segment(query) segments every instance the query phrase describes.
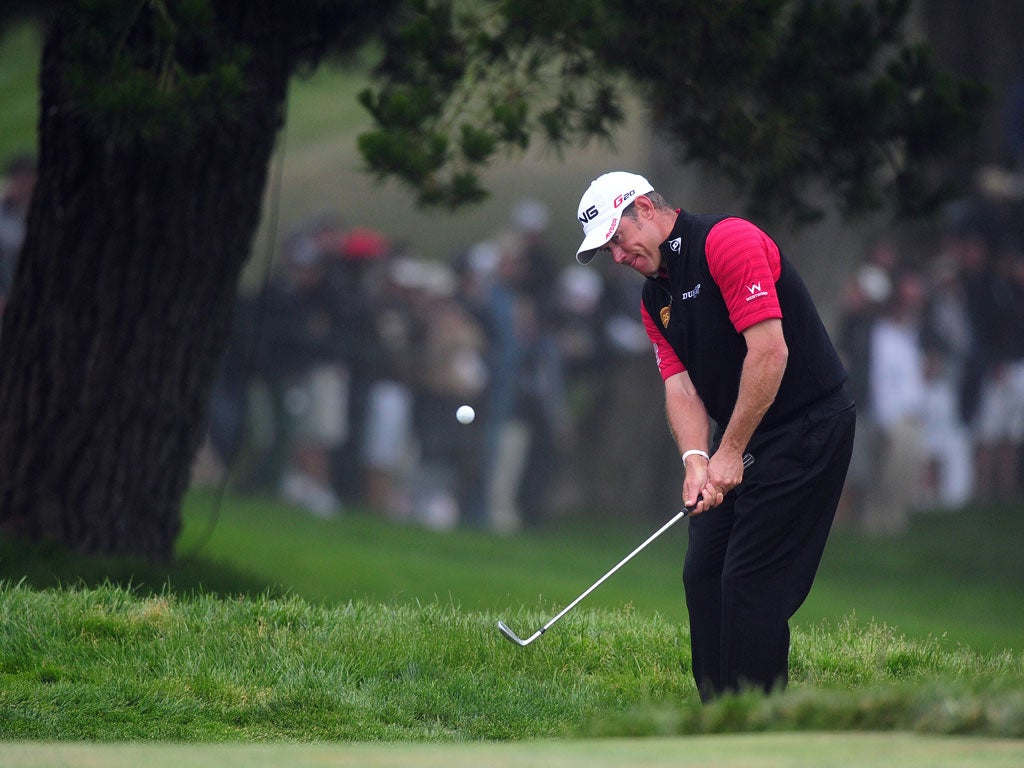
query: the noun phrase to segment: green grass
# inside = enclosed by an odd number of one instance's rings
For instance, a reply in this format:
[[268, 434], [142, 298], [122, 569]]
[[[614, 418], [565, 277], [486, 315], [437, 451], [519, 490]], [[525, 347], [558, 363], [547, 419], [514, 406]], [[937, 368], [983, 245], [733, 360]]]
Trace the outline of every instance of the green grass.
[[[586, 735], [645, 736], [750, 731], [807, 730], [913, 730], [929, 733], [1024, 737], [1024, 659], [1008, 654], [985, 656], [932, 641], [912, 642], [884, 627], [843, 625], [795, 636], [792, 690], [769, 698], [745, 695], [702, 708], [687, 673], [688, 647], [686, 628], [651, 614], [588, 609], [526, 650], [509, 643], [494, 629], [495, 615], [436, 603], [421, 605], [353, 602], [332, 607], [318, 606], [296, 597], [224, 599], [208, 595], [140, 597], [119, 586], [42, 591], [8, 584], [0, 592], [0, 737], [11, 739], [91, 741], [448, 741], [515, 740]], [[508, 618], [527, 627], [542, 619], [535, 610], [521, 610]]]
[[29, 24], [18, 24], [6, 30], [0, 40], [0, 169], [11, 155], [23, 152], [36, 152], [36, 133], [38, 118], [38, 75], [40, 66], [41, 34], [38, 28]]
[[[567, 517], [541, 534], [501, 538], [463, 531], [443, 535], [358, 514], [325, 523], [267, 502], [228, 498], [202, 556], [273, 585], [282, 585], [311, 600], [332, 602], [352, 599], [446, 601], [474, 610], [503, 610], [526, 604], [559, 609], [591, 584], [658, 527], [653, 522], [618, 523]], [[946, 516], [922, 515], [915, 517], [909, 534], [897, 539], [867, 537], [842, 527], [833, 531], [814, 590], [794, 621], [802, 625], [849, 617], [886, 623], [914, 638], [942, 637], [983, 651], [1024, 650], [1024, 561], [1016, 547], [1024, 538], [1024, 517], [1017, 506], [992, 506]], [[588, 598], [585, 604], [613, 608], [627, 606], [684, 621], [680, 567], [686, 539], [685, 522], [666, 533]], [[209, 518], [219, 508], [213, 495], [198, 493], [189, 498], [181, 551], [194, 550]], [[291, 531], [296, 543], [282, 547]]]
[[[449, 603], [466, 610], [504, 612], [527, 606], [552, 616], [655, 530], [656, 522], [615, 523], [566, 517], [540, 533], [498, 537], [470, 531], [439, 533], [357, 512], [335, 520], [319, 520], [270, 500], [227, 495], [221, 504], [215, 493], [197, 490], [188, 497], [178, 565], [162, 570], [120, 561], [77, 560], [58, 550], [28, 549], [0, 541], [0, 578], [27, 579], [36, 587], [75, 583], [100, 584], [106, 578], [160, 592], [168, 578], [177, 592], [200, 588], [222, 594], [293, 594], [315, 603], [330, 605], [349, 601]], [[935, 638], [982, 652], [1024, 651], [1024, 558], [1019, 558], [1016, 542], [1024, 541], [1024, 518], [1016, 506], [991, 506], [947, 516], [915, 516], [910, 532], [900, 539], [877, 539], [839, 528], [832, 533], [814, 589], [794, 624], [811, 628], [820, 621], [886, 624], [913, 639]], [[663, 535], [586, 599], [582, 605], [657, 614], [674, 623], [686, 622], [680, 575], [686, 536], [684, 522]]]
[[1024, 559], [1020, 555], [1020, 544], [1024, 539], [1024, 511], [1020, 504], [974, 506], [952, 514], [921, 514], [914, 517], [908, 535], [894, 539], [864, 537], [840, 530], [833, 535], [826, 550], [821, 573], [805, 609], [798, 616], [813, 619], [836, 615], [844, 604], [859, 616], [887, 622], [916, 637], [931, 634], [967, 643], [982, 651], [1010, 648], [1024, 651]]
[[[134, 562], [83, 560], [51, 548], [31, 548], [0, 540], [0, 731], [5, 739], [225, 741], [299, 740], [464, 741], [805, 730], [902, 730], [1024, 738], [1024, 657], [1021, 653], [1020, 565], [1007, 539], [1019, 539], [1014, 507], [968, 512], [972, 535], [951, 519], [918, 518], [906, 539], [882, 542], [838, 530], [813, 594], [823, 594], [794, 628], [791, 688], [779, 697], [742, 696], [708, 707], [700, 706], [690, 678], [687, 628], [678, 576], [686, 530], [681, 526], [659, 539], [533, 645], [517, 649], [494, 628], [499, 617], [523, 634], [534, 631], [644, 538], [651, 525], [598, 524], [566, 519], [540, 533], [501, 537], [466, 531], [439, 533], [358, 513], [326, 522], [270, 501], [195, 492], [189, 495], [179, 564], [161, 569]], [[948, 580], [1004, 607], [971, 632], [942, 631], [963, 606], [928, 596]], [[902, 611], [915, 615], [910, 631], [875, 614]], [[984, 533], [993, 529], [1005, 534], [995, 542]]]
[[522, 768], [544, 766], [563, 768], [620, 768], [627, 765], [648, 768], [760, 768], [840, 766], [844, 768], [1018, 768], [1024, 760], [1024, 743], [1008, 740], [924, 736], [887, 733], [836, 736], [828, 734], [770, 734], [751, 736], [703, 736], [699, 738], [613, 739], [561, 741], [549, 740], [507, 744], [479, 743], [449, 744], [229, 744], [207, 745], [181, 744], [83, 744], [79, 743], [13, 744], [0, 748], [0, 766], [15, 768], [66, 768], [73, 766], [115, 768], [158, 768], [244, 766], [248, 768], [368, 768], [480, 768]]

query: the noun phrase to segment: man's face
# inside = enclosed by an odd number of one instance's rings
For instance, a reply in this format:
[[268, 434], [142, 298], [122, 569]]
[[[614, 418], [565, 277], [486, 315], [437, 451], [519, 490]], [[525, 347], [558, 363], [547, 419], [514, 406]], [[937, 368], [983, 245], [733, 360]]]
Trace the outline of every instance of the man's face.
[[608, 253], [615, 263], [627, 266], [647, 277], [656, 276], [661, 264], [661, 255], [659, 248], [662, 239], [650, 221], [645, 221], [642, 215], [636, 218], [624, 215], [616, 232], [606, 245], [598, 250]]

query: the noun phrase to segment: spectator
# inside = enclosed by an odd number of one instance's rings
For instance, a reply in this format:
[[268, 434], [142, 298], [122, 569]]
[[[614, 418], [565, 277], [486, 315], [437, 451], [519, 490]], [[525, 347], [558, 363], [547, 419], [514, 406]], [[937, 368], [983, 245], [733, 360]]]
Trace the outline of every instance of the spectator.
[[972, 447], [970, 432], [960, 419], [955, 383], [948, 373], [948, 357], [940, 347], [924, 345], [924, 396], [922, 406], [922, 421], [921, 442], [923, 471], [917, 503], [919, 507], [947, 511], [961, 508], [972, 495], [974, 479]]
[[524, 465], [512, 494], [521, 525], [531, 528], [541, 525], [553, 512], [552, 489], [567, 450], [570, 431], [564, 360], [557, 339], [558, 313], [556, 307], [561, 298], [554, 290], [556, 282], [555, 257], [547, 243], [548, 208], [538, 201], [527, 199], [516, 204], [511, 219], [511, 247], [518, 251], [521, 268], [516, 289], [518, 294], [517, 331], [523, 351], [515, 401], [515, 419], [522, 425], [527, 442]]
[[971, 341], [967, 356], [963, 361], [963, 374], [959, 382], [958, 400], [962, 421], [973, 427], [981, 397], [981, 391], [991, 358], [991, 343], [993, 336], [999, 334], [999, 319], [994, 313], [991, 254], [992, 227], [984, 214], [969, 208], [957, 213], [943, 236], [943, 251], [951, 258], [959, 276], [960, 287], [963, 293], [963, 304], [969, 324]]
[[333, 296], [325, 277], [327, 256], [323, 249], [327, 231], [334, 225], [321, 223], [312, 229], [293, 236], [287, 246], [284, 269], [271, 284], [266, 302], [265, 351], [261, 368], [272, 391], [275, 404], [277, 433], [276, 444], [283, 452], [283, 470], [275, 468], [274, 476], [280, 476], [280, 491], [284, 499], [319, 516], [331, 517], [343, 509], [332, 482], [330, 456], [332, 450], [345, 441], [349, 432], [348, 407], [348, 374], [343, 364], [345, 350], [339, 330], [341, 323]]
[[529, 528], [540, 526], [551, 515], [550, 492], [556, 474], [561, 466], [570, 430], [570, 425], [563, 360], [554, 335], [543, 314], [543, 301], [538, 300], [524, 308], [528, 314], [520, 319], [524, 343], [524, 353], [519, 377], [515, 414], [526, 429], [529, 442], [526, 459], [515, 495], [522, 525]]
[[413, 462], [414, 438], [414, 379], [412, 362], [417, 344], [416, 330], [419, 321], [414, 312], [413, 304], [404, 287], [397, 278], [402, 257], [392, 249], [383, 262], [384, 271], [380, 273], [381, 282], [368, 289], [372, 295], [367, 320], [378, 350], [375, 374], [369, 384], [366, 411], [364, 418], [361, 461], [364, 473], [364, 499], [373, 509], [399, 519], [407, 518], [411, 510], [408, 481]]
[[971, 432], [964, 420], [959, 400], [962, 382], [975, 346], [975, 336], [960, 275], [948, 254], [943, 250], [932, 262], [922, 328], [922, 345], [925, 355], [925, 414], [922, 434], [925, 468], [920, 505], [952, 510], [964, 504], [973, 492], [975, 479], [974, 458]]
[[236, 300], [229, 337], [212, 386], [208, 411], [208, 436], [194, 467], [193, 481], [210, 485], [222, 483], [230, 467], [239, 457], [246, 443], [249, 390], [255, 347], [255, 333], [258, 323], [259, 302], [250, 296], [240, 294]]
[[[566, 396], [573, 405], [570, 415], [571, 425], [566, 439], [572, 444], [565, 454], [557, 495], [561, 503], [578, 505], [592, 503], [583, 490], [593, 486], [583, 480], [590, 443], [582, 438], [578, 427], [591, 428], [609, 406], [609, 400], [601, 395], [608, 376], [608, 361], [604, 351], [607, 340], [604, 330], [607, 313], [607, 293], [605, 283], [599, 271], [576, 264], [564, 268], [556, 279], [555, 290], [563, 299], [553, 305], [553, 340], [557, 347], [564, 371]], [[644, 348], [648, 344], [644, 335]]]
[[893, 294], [886, 310], [873, 327], [870, 345], [870, 400], [878, 433], [872, 498], [866, 506], [863, 521], [864, 528], [871, 534], [896, 535], [905, 532], [916, 499], [922, 468], [921, 428], [925, 395], [924, 358], [920, 340], [920, 321], [924, 295], [922, 278], [914, 271], [906, 270], [896, 279]]
[[873, 474], [873, 459], [877, 432], [872, 412], [870, 376], [871, 364], [871, 341], [875, 324], [892, 291], [892, 271], [895, 266], [894, 252], [890, 244], [880, 242], [872, 247], [864, 264], [860, 265], [846, 286], [841, 299], [841, 317], [837, 348], [849, 375], [847, 386], [857, 405], [856, 434], [853, 453], [841, 504], [836, 519], [837, 524], [851, 523], [856, 524], [863, 520], [869, 490], [875, 481]]
[[[590, 508], [616, 509], [624, 498], [631, 498], [639, 510], [651, 510], [650, 515], [655, 517], [678, 503], [678, 492], [662, 479], [678, 468], [678, 462], [673, 455], [671, 435], [664, 428], [664, 414], [655, 409], [636, 409], [636, 401], [662, 397], [662, 387], [657, 377], [650, 376], [651, 343], [637, 311], [641, 296], [642, 283], [634, 273], [602, 260], [591, 267], [601, 271], [604, 285], [599, 316], [602, 362], [592, 382], [594, 407], [588, 417], [580, 417], [575, 428], [579, 441], [577, 460], [581, 475], [587, 476], [585, 501]], [[595, 476], [592, 470], [596, 465], [607, 468]]]
[[498, 240], [500, 254], [495, 279], [491, 286], [487, 305], [486, 326], [491, 377], [485, 402], [483, 485], [484, 489], [485, 519], [479, 522], [495, 530], [510, 531], [519, 527], [521, 520], [517, 504], [518, 488], [525, 465], [529, 442], [528, 426], [518, 417], [517, 408], [524, 359], [527, 352], [528, 336], [527, 326], [536, 310], [532, 297], [525, 289], [527, 262], [515, 239], [506, 235]]
[[937, 350], [944, 359], [940, 368], [957, 394], [960, 421], [965, 422], [959, 398], [978, 343], [962, 274], [953, 254], [943, 248], [930, 264], [930, 279], [922, 326], [923, 342], [927, 347]]
[[337, 317], [339, 362], [347, 374], [349, 394], [345, 418], [349, 426], [348, 435], [332, 452], [332, 484], [345, 499], [364, 502], [380, 513], [401, 517], [409, 513], [406, 483], [413, 437], [413, 399], [409, 361], [414, 343], [414, 318], [403, 291], [393, 280], [393, 266], [400, 252], [382, 232], [366, 227], [355, 227], [330, 237], [323, 245], [327, 256], [326, 277]]
[[409, 263], [407, 268], [418, 289], [417, 312], [418, 324], [422, 329], [415, 408], [415, 419], [420, 447], [420, 463], [414, 506], [416, 518], [431, 528], [448, 529], [464, 519], [479, 487], [478, 444], [482, 422], [463, 425], [456, 422], [455, 413], [459, 405], [468, 404], [480, 412], [489, 374], [485, 360], [486, 335], [476, 317], [456, 298], [457, 278], [449, 268], [437, 264]]
[[[325, 300], [330, 302], [335, 323], [334, 351], [336, 363], [344, 372], [348, 392], [343, 414], [347, 427], [346, 434], [331, 449], [330, 473], [333, 487], [346, 500], [363, 500], [365, 495], [366, 468], [364, 464], [367, 436], [366, 431], [371, 394], [375, 382], [382, 380], [395, 381], [395, 366], [401, 364], [381, 349], [378, 296], [385, 282], [389, 244], [382, 233], [358, 226], [347, 231], [334, 230], [324, 233], [320, 246], [325, 255]], [[373, 417], [381, 412], [375, 409]]]
[[495, 379], [495, 350], [491, 335], [500, 332], [501, 325], [494, 325], [494, 313], [504, 314], [504, 291], [497, 287], [502, 251], [495, 239], [480, 241], [455, 259], [457, 287], [454, 299], [480, 330], [483, 335], [480, 354], [481, 371], [486, 384], [474, 406], [476, 415], [473, 424], [473, 443], [476, 453], [472, 461], [466, 465], [461, 483], [460, 512], [460, 523], [471, 527], [484, 528], [488, 526], [490, 473], [496, 449], [497, 431], [494, 413], [501, 410], [504, 400], [505, 385]]
[[980, 402], [975, 423], [977, 490], [986, 499], [1000, 501], [1012, 500], [1019, 496], [1019, 470], [1021, 443], [1024, 438], [1024, 254], [1015, 240], [1009, 240], [1002, 245], [996, 255], [993, 278], [989, 284], [991, 329], [986, 337], [988, 350], [986, 374], [982, 381]]

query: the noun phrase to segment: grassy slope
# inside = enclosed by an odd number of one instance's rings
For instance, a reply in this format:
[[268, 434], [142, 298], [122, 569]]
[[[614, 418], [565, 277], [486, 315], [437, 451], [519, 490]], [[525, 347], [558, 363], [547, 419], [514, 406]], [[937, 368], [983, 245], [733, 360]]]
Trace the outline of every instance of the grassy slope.
[[903, 631], [918, 636], [926, 633], [968, 643], [981, 650], [1024, 649], [1024, 558], [1020, 558], [1020, 542], [1024, 540], [1024, 521], [1019, 504], [964, 509], [956, 514], [917, 515], [908, 534], [898, 539], [875, 539], [838, 531], [828, 546], [820, 578], [800, 618], [831, 615], [845, 603], [862, 618], [874, 617], [897, 626]]
[[[441, 603], [504, 614], [526, 607], [538, 611], [540, 619], [550, 618], [648, 536], [655, 526], [645, 522], [626, 526], [567, 519], [543, 533], [500, 537], [467, 531], [438, 533], [358, 513], [325, 522], [267, 500], [227, 496], [221, 504], [211, 492], [201, 491], [189, 495], [180, 547], [182, 561], [167, 571], [131, 563], [76, 561], [57, 551], [32, 551], [0, 541], [0, 578], [21, 579], [38, 586], [78, 581], [95, 584], [109, 576], [123, 583], [145, 583], [158, 592], [168, 577], [179, 592], [199, 587], [225, 594], [259, 594], [269, 588], [328, 605], [354, 600]], [[990, 507], [947, 517], [918, 516], [907, 536], [894, 540], [871, 539], [843, 529], [834, 532], [811, 596], [794, 623], [809, 628], [822, 621], [836, 623], [852, 616], [857, 623], [883, 622], [915, 639], [942, 638], [950, 647], [962, 642], [983, 653], [1005, 649], [1024, 651], [1024, 564], [1014, 546], [1024, 538], [1024, 523], [1016, 507]], [[686, 623], [679, 575], [686, 535], [683, 522], [657, 540], [586, 599], [580, 607], [629, 608], [680, 624]], [[561, 620], [571, 626], [574, 613]], [[208, 538], [210, 519], [216, 522]], [[522, 633], [533, 629], [513, 626]]]
[[[253, 740], [512, 740], [573, 735], [659, 735], [768, 730], [911, 730], [1024, 737], [1024, 657], [1007, 655], [986, 657], [930, 641], [912, 642], [884, 628], [845, 625], [794, 636], [794, 670], [790, 691], [766, 700], [751, 695], [702, 708], [687, 674], [688, 639], [684, 628], [659, 618], [617, 611], [583, 609], [572, 622], [522, 650], [494, 631], [495, 615], [440, 605], [360, 603], [318, 607], [298, 598], [223, 599], [211, 596], [135, 595], [119, 587], [41, 591], [8, 585], [0, 590], [0, 739], [216, 741]], [[528, 626], [541, 620], [537, 611], [517, 611], [508, 618]]]
[[[228, 498], [202, 555], [270, 583], [283, 584], [310, 600], [335, 601], [353, 598], [443, 600], [471, 609], [502, 610], [524, 604], [546, 608], [552, 615], [614, 565], [656, 527], [648, 523], [616, 528], [569, 519], [544, 534], [499, 538], [468, 532], [440, 534], [357, 515], [325, 523], [268, 503]], [[1015, 507], [991, 507], [948, 516], [917, 516], [908, 535], [899, 539], [876, 539], [838, 528], [828, 546], [817, 584], [795, 621], [802, 625], [854, 615], [861, 621], [879, 620], [915, 637], [942, 636], [984, 651], [1024, 648], [1024, 564], [1014, 544], [1024, 539], [1024, 521]], [[585, 600], [585, 605], [633, 608], [657, 612], [674, 621], [684, 621], [680, 572], [685, 539], [685, 522], [665, 534]], [[213, 496], [201, 493], [191, 496], [181, 550], [190, 551], [198, 541], [209, 516], [217, 509]]]
[[[688, 645], [677, 575], [685, 533], [682, 526], [664, 535], [534, 645], [518, 650], [496, 631], [500, 617], [523, 634], [533, 631], [647, 535], [647, 526], [611, 529], [566, 521], [555, 531], [501, 538], [463, 531], [442, 534], [358, 514], [326, 522], [271, 502], [228, 496], [220, 506], [208, 491], [189, 497], [181, 563], [165, 571], [125, 562], [80, 561], [61, 552], [32, 550], [0, 540], [0, 577], [9, 581], [0, 601], [0, 737], [42, 739], [515, 739], [586, 733], [629, 735], [788, 728], [902, 728], [1024, 736], [1024, 662], [1019, 651], [1022, 616], [1016, 578], [1020, 568], [1012, 546], [991, 542], [987, 552], [936, 568], [944, 553], [963, 550], [967, 540], [955, 525], [922, 520], [904, 541], [874, 543], [841, 531], [817, 590], [824, 594], [815, 610], [829, 619], [802, 622], [794, 634], [792, 689], [766, 706], [757, 699], [702, 710], [687, 673]], [[983, 653], [956, 644], [966, 637], [938, 637], [962, 606], [929, 598], [940, 571], [1005, 608], [972, 634], [1006, 640], [974, 643]], [[876, 604], [896, 613], [915, 610], [924, 631], [909, 635], [869, 620]], [[977, 530], [996, 529], [1019, 541], [1012, 508], [975, 512], [970, 520]], [[36, 589], [59, 581], [100, 583], [111, 573], [133, 591], [108, 586], [86, 591]], [[992, 645], [1018, 647], [1015, 654], [986, 652]], [[209, 539], [206, 523], [217, 513]]]

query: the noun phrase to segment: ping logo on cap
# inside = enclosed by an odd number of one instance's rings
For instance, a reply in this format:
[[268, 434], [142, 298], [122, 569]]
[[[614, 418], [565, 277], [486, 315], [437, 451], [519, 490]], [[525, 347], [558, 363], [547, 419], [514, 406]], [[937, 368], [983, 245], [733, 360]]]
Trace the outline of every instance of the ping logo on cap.
[[591, 206], [578, 215], [578, 220], [584, 225], [598, 217], [599, 211], [595, 205], [591, 205]]

